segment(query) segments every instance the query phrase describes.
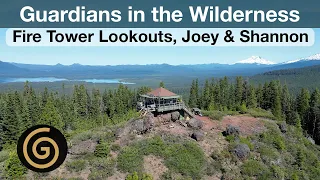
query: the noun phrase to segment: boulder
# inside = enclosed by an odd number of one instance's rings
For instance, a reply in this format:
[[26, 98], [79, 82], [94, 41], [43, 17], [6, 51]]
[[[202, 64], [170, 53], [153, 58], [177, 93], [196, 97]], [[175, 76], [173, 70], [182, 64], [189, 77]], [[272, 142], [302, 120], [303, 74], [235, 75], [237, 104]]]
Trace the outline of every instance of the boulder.
[[69, 153], [73, 155], [81, 155], [89, 153], [93, 153], [95, 150], [97, 143], [96, 141], [90, 140], [85, 140], [87, 141], [83, 141], [75, 145], [71, 145], [73, 146], [69, 149]]
[[204, 140], [204, 137], [205, 135], [203, 131], [196, 131], [192, 133], [191, 138], [195, 139], [196, 141], [200, 141]]
[[131, 132], [138, 134], [143, 134], [150, 130], [154, 127], [154, 119], [152, 118], [146, 118], [144, 119], [140, 119], [136, 120], [131, 123]]
[[152, 129], [153, 128], [155, 124], [154, 119], [153, 117], [146, 117], [144, 120], [144, 131], [148, 131]]
[[170, 123], [171, 119], [171, 113], [167, 113], [169, 114], [161, 114], [159, 117], [158, 115], [159, 121], [161, 124], [166, 124]]
[[187, 123], [188, 127], [195, 129], [201, 129], [203, 126], [203, 124], [201, 120], [198, 120], [194, 118], [193, 118], [189, 120], [187, 120]]
[[312, 144], [315, 144], [315, 141], [312, 137], [308, 135], [307, 138]]
[[240, 132], [240, 131], [239, 127], [231, 126], [233, 125], [228, 125], [226, 129], [225, 134], [226, 136], [229, 135], [239, 136]]
[[283, 123], [278, 124], [279, 128], [282, 133], [286, 133], [287, 131], [287, 127], [286, 122], [281, 122]]
[[180, 117], [180, 113], [177, 111], [173, 112], [171, 114], [171, 120], [174, 122], [178, 120], [179, 120]]
[[244, 160], [242, 159], [246, 159], [249, 155], [250, 153], [250, 149], [247, 144], [237, 144], [233, 150], [232, 151], [238, 158]]
[[144, 132], [144, 121], [143, 119], [140, 119], [136, 120], [132, 123], [131, 130], [136, 133], [139, 134], [145, 133]]

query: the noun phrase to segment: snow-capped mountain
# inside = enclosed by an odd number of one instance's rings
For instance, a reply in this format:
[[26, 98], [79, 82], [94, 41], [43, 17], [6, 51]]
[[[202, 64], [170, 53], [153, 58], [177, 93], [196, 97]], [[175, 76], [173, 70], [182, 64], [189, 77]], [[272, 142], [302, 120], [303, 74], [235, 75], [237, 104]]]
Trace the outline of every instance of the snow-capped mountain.
[[302, 61], [313, 61], [320, 60], [320, 54], [316, 54], [305, 58], [302, 58], [295, 60], [288, 61], [283, 63], [284, 64], [288, 64], [297, 62]]
[[243, 60], [242, 60], [236, 63], [243, 64], [257, 64], [270, 65], [277, 64], [273, 62], [262, 58], [259, 56], [253, 56], [247, 59]]

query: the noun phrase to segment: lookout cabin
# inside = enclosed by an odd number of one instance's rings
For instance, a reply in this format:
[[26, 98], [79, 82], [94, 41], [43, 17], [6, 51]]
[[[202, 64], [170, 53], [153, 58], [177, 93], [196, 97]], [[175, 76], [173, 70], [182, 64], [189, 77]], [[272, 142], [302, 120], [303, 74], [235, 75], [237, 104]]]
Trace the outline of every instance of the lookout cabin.
[[151, 112], [156, 112], [160, 113], [168, 111], [180, 110], [185, 108], [185, 106], [181, 99], [181, 96], [178, 95], [164, 88], [160, 87], [148, 93], [141, 95], [140, 96], [140, 101], [138, 104], [138, 109], [141, 110]]

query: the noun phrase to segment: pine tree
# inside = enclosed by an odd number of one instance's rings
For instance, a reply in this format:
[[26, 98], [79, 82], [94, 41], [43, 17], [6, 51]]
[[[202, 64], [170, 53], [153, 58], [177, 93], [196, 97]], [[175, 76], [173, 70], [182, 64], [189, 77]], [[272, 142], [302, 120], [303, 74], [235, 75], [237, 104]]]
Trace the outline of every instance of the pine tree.
[[240, 106], [242, 104], [243, 90], [243, 81], [242, 77], [236, 77], [236, 83], [235, 87], [236, 85], [235, 94], [235, 103], [238, 105], [236, 106]]
[[161, 81], [159, 85], [159, 87], [164, 88], [165, 88], [165, 85], [163, 81]]
[[310, 103], [311, 109], [310, 122], [308, 126], [309, 132], [309, 134], [311, 134], [313, 138], [319, 137], [320, 135], [320, 127], [318, 127], [318, 126], [320, 119], [320, 91], [317, 89], [315, 89], [311, 96]]
[[281, 98], [282, 112], [284, 115], [286, 120], [288, 120], [289, 113], [293, 110], [291, 109], [292, 105], [292, 99], [287, 86], [285, 84], [282, 89]]
[[197, 78], [195, 82], [195, 88], [194, 89], [195, 93], [194, 91], [195, 95], [195, 102], [196, 106], [194, 107], [199, 107], [200, 105], [199, 89], [199, 82]]
[[208, 110], [209, 105], [210, 101], [210, 89], [209, 80], [206, 80], [205, 83], [204, 89], [202, 95], [202, 107], [200, 107], [206, 110]]
[[3, 142], [10, 144], [15, 143], [17, 140], [20, 134], [20, 125], [19, 120], [18, 122], [19, 117], [17, 113], [16, 108], [13, 102], [14, 100], [14, 95], [10, 93], [8, 93], [3, 104], [4, 107], [3, 108], [2, 118], [3, 118], [0, 124], [2, 130], [2, 134], [1, 134]]
[[260, 83], [258, 87], [256, 90], [257, 104], [258, 107], [262, 108], [263, 104], [263, 91], [262, 86]]
[[20, 122], [19, 120], [20, 124], [20, 130], [19, 134], [21, 134], [27, 129], [33, 125], [32, 123], [32, 119], [30, 109], [29, 109], [27, 101], [25, 101], [27, 100], [23, 101], [22, 110], [20, 117]]
[[189, 101], [188, 105], [191, 107], [195, 107], [197, 106], [197, 102], [196, 98], [197, 100], [196, 89], [197, 89], [196, 87], [196, 83], [193, 79], [192, 84], [190, 90]]
[[53, 99], [50, 97], [47, 102], [40, 117], [40, 122], [39, 120], [38, 124], [44, 124], [52, 126], [62, 131], [63, 131], [65, 126], [63, 121], [62, 118], [58, 112], [56, 107], [54, 105]]
[[247, 107], [250, 108], [256, 108], [257, 106], [257, 99], [254, 86], [252, 85], [250, 85], [249, 91], [248, 95], [249, 93], [247, 100]]
[[310, 103], [309, 105], [310, 99], [310, 95], [308, 90], [304, 88], [302, 88], [297, 100], [297, 110], [301, 118], [302, 122], [301, 122], [303, 129], [307, 129], [309, 124], [309, 119]]

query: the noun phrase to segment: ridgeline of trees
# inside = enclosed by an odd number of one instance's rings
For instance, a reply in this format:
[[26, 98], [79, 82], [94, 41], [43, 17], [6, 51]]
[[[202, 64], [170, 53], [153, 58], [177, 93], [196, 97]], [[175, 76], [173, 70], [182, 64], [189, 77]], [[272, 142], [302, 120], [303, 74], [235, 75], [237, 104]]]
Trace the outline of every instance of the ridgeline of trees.
[[84, 85], [75, 85], [73, 93], [71, 96], [64, 93], [60, 94], [56, 93], [50, 93], [46, 87], [42, 93], [36, 93], [27, 82], [24, 87], [24, 91], [20, 93], [16, 91], [15, 92], [3, 93], [0, 94], [0, 149], [2, 149], [3, 145], [14, 145], [23, 131], [32, 126], [38, 124], [45, 124], [54, 126], [65, 133], [70, 132], [70, 130], [84, 130], [99, 126], [115, 124], [128, 120], [129, 116], [135, 113], [136, 103], [138, 94], [144, 93], [151, 90], [147, 87], [141, 87], [136, 90], [132, 90], [123, 85], [119, 85], [118, 89], [101, 92], [99, 90], [95, 89], [88, 91]]
[[190, 90], [189, 102], [188, 103], [190, 107], [199, 107], [202, 109], [210, 111], [216, 110], [221, 111], [242, 111], [244, 112], [248, 109], [255, 109], [260, 108], [271, 112], [275, 116], [277, 120], [286, 121], [288, 124], [300, 127], [319, 144], [320, 142], [320, 92], [317, 88], [311, 93], [308, 89], [302, 88], [297, 96], [291, 95], [288, 88], [285, 84], [283, 85], [278, 81], [272, 81], [261, 84], [257, 87], [249, 84], [248, 80], [245, 80], [241, 77], [237, 77], [235, 83], [230, 83], [227, 77], [216, 80], [212, 79], [210, 80], [206, 80], [203, 87], [199, 89], [198, 80], [193, 80]]

